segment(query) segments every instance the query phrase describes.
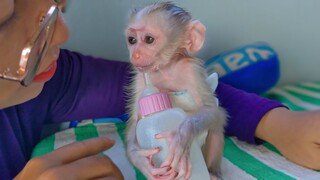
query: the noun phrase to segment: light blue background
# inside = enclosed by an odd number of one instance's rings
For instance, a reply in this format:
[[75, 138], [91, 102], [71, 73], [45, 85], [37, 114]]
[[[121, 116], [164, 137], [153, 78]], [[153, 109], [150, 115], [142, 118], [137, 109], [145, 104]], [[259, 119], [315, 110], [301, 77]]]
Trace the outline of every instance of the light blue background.
[[[320, 0], [179, 0], [175, 0], [176, 3], [190, 11], [195, 18], [203, 22], [207, 28], [207, 35], [205, 45], [199, 54], [199, 57], [205, 60], [221, 52], [227, 51], [244, 45], [258, 41], [263, 41], [267, 42], [278, 52], [281, 63], [281, 75], [280, 84], [305, 81], [320, 80]], [[69, 25], [71, 32], [71, 38], [63, 47], [73, 50], [76, 50], [86, 54], [120, 60], [127, 61], [128, 57], [124, 35], [125, 22], [130, 8], [157, 1], [153, 0], [69, 0], [70, 2], [65, 17]]]

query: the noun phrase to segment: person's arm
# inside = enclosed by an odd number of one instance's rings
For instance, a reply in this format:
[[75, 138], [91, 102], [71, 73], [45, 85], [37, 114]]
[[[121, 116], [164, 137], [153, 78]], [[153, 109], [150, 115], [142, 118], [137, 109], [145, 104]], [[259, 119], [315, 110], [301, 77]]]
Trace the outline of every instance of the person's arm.
[[[82, 55], [78, 53], [62, 50], [58, 61], [58, 65], [56, 73], [52, 79], [46, 83], [40, 95], [28, 103], [41, 105], [39, 109], [47, 123], [51, 123], [75, 120], [80, 120], [88, 118], [111, 116], [121, 114], [125, 112], [125, 94], [124, 85], [128, 84], [129, 80], [129, 64], [123, 62], [109, 61]], [[106, 177], [113, 177], [116, 179], [124, 179], [119, 169], [108, 156], [100, 154], [99, 153], [108, 149], [113, 145], [112, 139], [104, 138], [92, 138], [87, 140], [73, 143], [62, 147], [44, 155], [31, 159], [25, 166], [15, 179], [76, 179], [80, 178], [91, 179], [96, 179]], [[43, 121], [39, 121], [38, 126], [42, 125]], [[37, 110], [31, 112], [37, 114]]]
[[264, 141], [268, 142], [273, 145], [289, 160], [306, 167], [318, 170], [320, 169], [320, 111], [299, 112], [295, 112], [288, 109], [283, 105], [276, 101], [270, 100], [251, 93], [244, 92], [222, 83], [220, 83], [216, 91], [221, 105], [228, 111], [229, 119], [226, 129], [226, 135], [235, 136], [249, 143], [260, 143]]
[[262, 119], [258, 125], [255, 133], [257, 137], [266, 141], [272, 144], [289, 160], [306, 167], [313, 169], [320, 170], [320, 111], [316, 111], [298, 112], [291, 111], [285, 108], [276, 108], [271, 110], [266, 114], [264, 115]]
[[223, 83], [219, 83], [216, 92], [221, 106], [226, 109], [228, 116], [229, 116], [226, 128], [225, 129], [225, 134], [229, 136], [235, 136], [239, 139], [247, 142], [253, 144], [259, 143], [263, 142], [255, 137], [255, 132], [258, 125], [263, 116], [269, 111], [274, 108], [281, 107], [286, 107], [278, 102], [264, 98], [252, 93], [248, 93], [242, 90], [237, 89], [233, 87]]

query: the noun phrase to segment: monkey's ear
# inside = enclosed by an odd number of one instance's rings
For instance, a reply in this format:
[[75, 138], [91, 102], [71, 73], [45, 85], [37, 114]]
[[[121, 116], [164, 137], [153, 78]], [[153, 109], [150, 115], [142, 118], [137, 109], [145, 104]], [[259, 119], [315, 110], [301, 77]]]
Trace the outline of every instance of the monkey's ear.
[[192, 21], [189, 25], [187, 33], [186, 50], [187, 48], [188, 52], [195, 53], [199, 51], [202, 47], [204, 43], [205, 37], [206, 27], [199, 21]]

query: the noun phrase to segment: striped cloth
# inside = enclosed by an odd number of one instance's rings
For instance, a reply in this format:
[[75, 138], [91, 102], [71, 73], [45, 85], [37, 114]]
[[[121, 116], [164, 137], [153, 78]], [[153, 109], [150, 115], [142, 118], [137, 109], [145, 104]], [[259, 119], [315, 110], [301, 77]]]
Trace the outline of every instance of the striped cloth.
[[[251, 145], [244, 142], [240, 141], [233, 137], [226, 137], [225, 141], [224, 156], [222, 162], [222, 178], [226, 180], [252, 180], [256, 179], [263, 180], [291, 180], [295, 179], [308, 180], [320, 180], [320, 172], [314, 171], [300, 166], [288, 161], [271, 145], [267, 143], [260, 145]], [[105, 136], [114, 139], [116, 142], [112, 148], [103, 153], [108, 155], [121, 170], [126, 180], [147, 179], [138, 170], [131, 165], [126, 157], [125, 150], [124, 132], [126, 125], [125, 123], [91, 123], [92, 120], [81, 122], [77, 127], [58, 132], [53, 135], [48, 137], [39, 143], [34, 150], [32, 157], [35, 157], [44, 154], [69, 143], [95, 137], [101, 137]], [[281, 101], [293, 110], [303, 111], [320, 109], [320, 82], [315, 82], [311, 83], [304, 83], [279, 87], [273, 89], [263, 96]]]
[[288, 85], [274, 88], [265, 95], [267, 97], [271, 99], [275, 99], [285, 104], [291, 109], [296, 111], [315, 110], [319, 110], [320, 108], [320, 82], [308, 82], [304, 83], [301, 83], [293, 85]]

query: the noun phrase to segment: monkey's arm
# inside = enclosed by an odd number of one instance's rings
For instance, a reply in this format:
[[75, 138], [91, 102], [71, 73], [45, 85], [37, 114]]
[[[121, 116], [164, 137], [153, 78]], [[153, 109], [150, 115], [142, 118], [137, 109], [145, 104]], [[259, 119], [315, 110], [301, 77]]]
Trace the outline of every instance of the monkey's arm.
[[[224, 126], [226, 122], [226, 113], [224, 109], [218, 106], [218, 103], [214, 93], [211, 89], [209, 85], [206, 81], [207, 75], [205, 70], [201, 64], [201, 60], [195, 58], [192, 64], [193, 74], [189, 79], [191, 79], [188, 90], [192, 96], [195, 100], [198, 107], [193, 114], [192, 114], [180, 125], [182, 129], [186, 128], [193, 129], [190, 131], [194, 132], [194, 135], [198, 135], [203, 132], [207, 130], [218, 132], [224, 132]], [[190, 71], [188, 74], [191, 74]]]
[[216, 108], [204, 107], [195, 114], [187, 117], [179, 127], [177, 131], [166, 132], [156, 135], [156, 138], [164, 138], [168, 139], [169, 149], [166, 159], [160, 167], [171, 167], [179, 173], [177, 179], [183, 176], [188, 179], [191, 174], [192, 165], [189, 158], [191, 145], [195, 137], [196, 137], [201, 133], [207, 130], [218, 133], [217, 134], [220, 140], [222, 136], [221, 144], [215, 144], [212, 146], [206, 146], [209, 152], [211, 151], [210, 147], [219, 147], [216, 151], [218, 153], [210, 153], [210, 156], [207, 156], [206, 160], [209, 168], [213, 167], [211, 172], [216, 172], [216, 164], [216, 159], [220, 159], [221, 150], [223, 147], [223, 125], [225, 121], [225, 112]]
[[[189, 71], [180, 72], [176, 74], [183, 74], [183, 77], [179, 77], [179, 79], [184, 79], [179, 82], [184, 82], [189, 83], [184, 85], [184, 88], [191, 94], [197, 105], [197, 107], [181, 124], [176, 132], [171, 132], [161, 133], [156, 136], [158, 138], [167, 138], [169, 145], [169, 152], [165, 161], [161, 166], [170, 166], [176, 168], [179, 164], [179, 176], [185, 173], [185, 177], [189, 177], [191, 170], [191, 163], [189, 162], [190, 148], [194, 138], [203, 132], [209, 130], [209, 132], [213, 132], [218, 135], [221, 140], [219, 145], [214, 144], [219, 148], [219, 152], [223, 147], [223, 133], [224, 125], [226, 121], [226, 113], [222, 108], [218, 107], [215, 99], [213, 94], [205, 80], [206, 76], [201, 66], [196, 65], [192, 68], [185, 67], [178, 69], [189, 70]], [[214, 157], [220, 158], [218, 152]], [[211, 158], [209, 161], [214, 161], [216, 160]]]

